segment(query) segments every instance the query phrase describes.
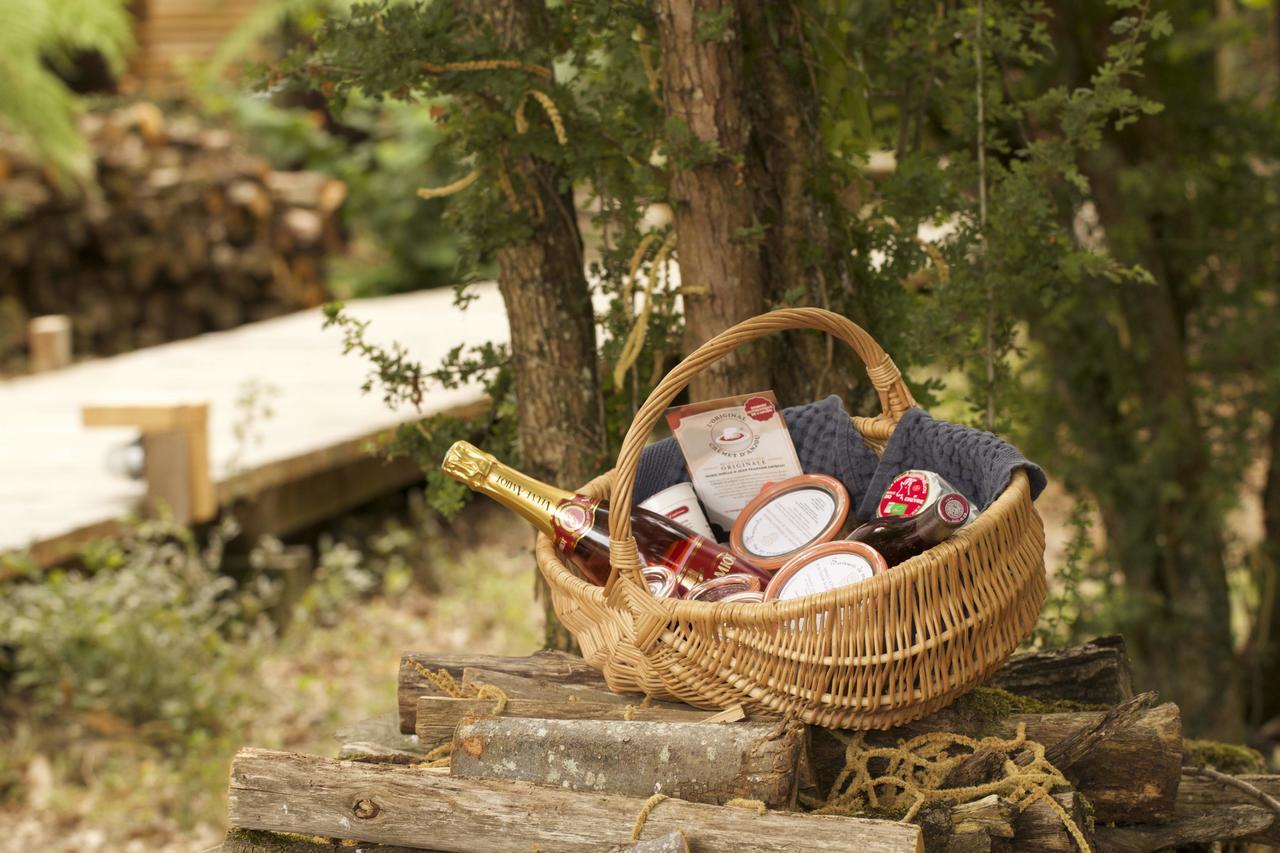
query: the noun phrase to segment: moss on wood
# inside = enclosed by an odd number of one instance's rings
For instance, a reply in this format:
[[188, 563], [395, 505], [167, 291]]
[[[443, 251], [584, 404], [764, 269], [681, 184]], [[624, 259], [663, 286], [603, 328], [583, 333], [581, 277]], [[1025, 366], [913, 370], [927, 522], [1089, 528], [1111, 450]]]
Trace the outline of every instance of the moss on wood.
[[1198, 739], [1183, 739], [1183, 764], [1189, 766], [1208, 766], [1227, 774], [1254, 773], [1266, 773], [1266, 764], [1262, 755], [1257, 751], [1245, 745]]

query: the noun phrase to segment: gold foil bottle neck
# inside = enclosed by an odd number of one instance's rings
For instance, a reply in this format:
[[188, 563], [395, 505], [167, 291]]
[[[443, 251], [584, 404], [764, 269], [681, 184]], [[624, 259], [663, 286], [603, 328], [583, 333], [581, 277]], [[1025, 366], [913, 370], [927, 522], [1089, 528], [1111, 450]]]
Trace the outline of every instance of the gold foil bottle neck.
[[465, 441], [456, 441], [446, 454], [442, 464], [442, 470], [451, 477], [464, 483], [474, 489], [479, 489], [484, 483], [496, 458]]

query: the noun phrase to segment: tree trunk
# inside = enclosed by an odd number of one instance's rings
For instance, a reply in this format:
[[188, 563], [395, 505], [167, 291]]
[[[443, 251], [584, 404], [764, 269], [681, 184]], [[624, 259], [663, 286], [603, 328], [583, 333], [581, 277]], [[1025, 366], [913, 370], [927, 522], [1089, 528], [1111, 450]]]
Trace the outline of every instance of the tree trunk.
[[[848, 281], [841, 252], [834, 248], [829, 219], [831, 213], [810, 189], [827, 181], [821, 129], [821, 103], [808, 78], [795, 70], [806, 68], [804, 30], [793, 5], [739, 1], [747, 74], [754, 83], [745, 100], [752, 124], [748, 167], [756, 214], [766, 229], [763, 240], [764, 295], [769, 305], [810, 305], [840, 311], [861, 323], [865, 319], [855, 287]], [[783, 406], [807, 403], [837, 392], [854, 411], [870, 386], [861, 363], [849, 349], [828, 336], [794, 330], [771, 339], [770, 380]], [[848, 212], [841, 210], [836, 215], [848, 220]]]
[[[557, 165], [528, 156], [511, 165], [526, 177], [535, 202], [527, 207], [533, 237], [498, 249], [499, 285], [507, 310], [516, 395], [521, 468], [530, 475], [572, 490], [598, 473], [605, 460], [603, 405], [598, 377], [594, 316], [584, 267], [583, 248], [571, 194]], [[543, 0], [458, 0], [463, 7], [491, 26], [507, 50], [516, 52], [547, 43], [548, 34], [547, 11]], [[547, 618], [547, 644], [554, 649], [572, 649], [574, 640], [556, 619], [541, 575], [536, 580]]]
[[1254, 640], [1260, 671], [1255, 677], [1260, 693], [1255, 699], [1257, 706], [1252, 716], [1259, 722], [1280, 717], [1280, 412], [1274, 412], [1268, 438], [1269, 452], [1268, 471], [1262, 499], [1264, 535], [1259, 557], [1263, 569], [1262, 594]]
[[[689, 350], [735, 323], [764, 311], [764, 279], [759, 250], [759, 233], [752, 192], [746, 181], [745, 162], [750, 123], [744, 106], [744, 81], [740, 23], [730, 0], [658, 0], [662, 84], [668, 124], [667, 143], [687, 344]], [[704, 371], [689, 385], [692, 397], [702, 399], [767, 389], [770, 379], [762, 347], [751, 346], [740, 350]]]

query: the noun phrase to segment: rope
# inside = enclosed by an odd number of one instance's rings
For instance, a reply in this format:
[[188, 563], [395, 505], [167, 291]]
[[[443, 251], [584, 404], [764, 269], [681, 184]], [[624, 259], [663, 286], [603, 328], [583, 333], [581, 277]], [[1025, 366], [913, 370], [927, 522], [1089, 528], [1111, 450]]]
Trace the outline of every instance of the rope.
[[448, 196], [464, 190], [476, 182], [479, 176], [478, 170], [474, 170], [465, 176], [447, 185], [431, 188], [418, 188], [417, 195], [421, 198], [429, 200]]
[[758, 815], [765, 815], [767, 808], [762, 800], [735, 798], [729, 800], [724, 803], [725, 806], [737, 807], [757, 810], [756, 811]]
[[544, 109], [553, 127], [557, 141], [561, 146], [566, 145], [568, 141], [567, 132], [561, 115], [553, 99], [543, 91], [535, 89], [531, 89], [524, 94], [518, 103], [515, 113], [515, 122], [517, 133], [522, 135], [528, 132], [529, 126], [525, 113], [525, 106], [530, 98], [536, 100]]
[[450, 72], [463, 72], [507, 69], [524, 71], [548, 79], [552, 78], [552, 69], [515, 60], [497, 59], [495, 60], [482, 60], [441, 63], [421, 62], [420, 67], [428, 73], [439, 74]]
[[634, 842], [639, 840], [644, 825], [649, 815], [657, 805], [670, 798], [667, 795], [659, 793], [654, 793], [646, 802], [637, 816], [632, 832], [631, 839]]
[[[1051, 796], [1052, 789], [1071, 785], [1046, 758], [1044, 745], [1026, 739], [1025, 724], [1019, 724], [1014, 739], [991, 737], [979, 739], [943, 732], [927, 733], [889, 747], [867, 748], [863, 733], [851, 737], [836, 733], [846, 744], [845, 764], [825, 800], [804, 799], [804, 803], [817, 813], [852, 815], [878, 809], [903, 810], [902, 822], [910, 822], [927, 803], [944, 800], [968, 802], [993, 794], [1009, 798], [1020, 811], [1039, 799], [1047, 800], [1082, 853], [1092, 852], [1078, 824]], [[951, 770], [982, 748], [1006, 754], [1000, 777], [989, 782], [957, 788], [941, 788]], [[872, 762], [879, 762], [873, 772]]]
[[[442, 668], [433, 672], [411, 658], [410, 663], [417, 672], [441, 693], [455, 699], [495, 699], [495, 705], [491, 713], [500, 716], [506, 709], [509, 699], [503, 690], [495, 685], [482, 683], [460, 683], [446, 670]], [[421, 762], [412, 766], [431, 768], [451, 766], [452, 742], [447, 742], [434, 748], [426, 754]]]
[[631, 704], [627, 704], [623, 710], [623, 717], [625, 721], [631, 721], [635, 720], [636, 706]]

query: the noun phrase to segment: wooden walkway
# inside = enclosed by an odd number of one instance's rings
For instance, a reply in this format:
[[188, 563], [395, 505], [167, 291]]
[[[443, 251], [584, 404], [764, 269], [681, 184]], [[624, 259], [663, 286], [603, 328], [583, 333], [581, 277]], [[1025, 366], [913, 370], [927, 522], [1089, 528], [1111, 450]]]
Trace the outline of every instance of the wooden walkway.
[[[250, 487], [257, 493], [328, 475], [354, 465], [372, 466], [363, 451], [364, 442], [416, 415], [411, 408], [389, 411], [378, 394], [360, 394], [369, 366], [356, 355], [343, 356], [339, 330], [322, 330], [321, 312], [314, 310], [118, 356], [85, 362], [54, 372], [0, 382], [0, 552], [29, 549], [40, 563], [51, 563], [91, 537], [109, 531], [117, 520], [140, 508], [147, 484], [111, 472], [106, 461], [112, 450], [139, 437], [138, 428], [83, 426], [85, 407], [160, 407], [207, 404], [208, 461], [214, 496], [220, 503]], [[430, 291], [352, 302], [349, 311], [369, 323], [369, 338], [380, 343], [402, 342], [413, 356], [431, 368], [455, 345], [507, 339], [507, 325], [501, 299], [494, 285], [483, 285], [465, 314], [452, 305], [452, 290]], [[448, 391], [434, 388], [427, 399], [427, 412], [469, 409], [483, 403], [479, 387]], [[329, 482], [344, 494], [329, 497], [325, 512], [358, 497], [365, 475], [354, 486], [348, 481]], [[272, 414], [246, 418], [245, 394], [254, 395]], [[391, 479], [381, 475], [389, 487], [413, 474], [402, 467]], [[292, 508], [279, 505], [274, 514], [302, 518]], [[282, 500], [299, 502], [297, 494]]]

